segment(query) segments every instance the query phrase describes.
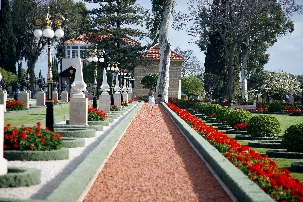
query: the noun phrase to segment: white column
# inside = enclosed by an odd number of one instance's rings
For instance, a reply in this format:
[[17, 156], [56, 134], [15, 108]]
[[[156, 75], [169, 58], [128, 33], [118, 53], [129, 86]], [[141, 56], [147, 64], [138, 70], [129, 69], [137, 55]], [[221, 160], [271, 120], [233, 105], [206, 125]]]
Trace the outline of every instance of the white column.
[[4, 125], [4, 105], [2, 104], [0, 104], [0, 175], [8, 174], [7, 173], [7, 168], [8, 164], [6, 159], [3, 158], [3, 151], [4, 147], [3, 149], [4, 141], [4, 129], [3, 131]]

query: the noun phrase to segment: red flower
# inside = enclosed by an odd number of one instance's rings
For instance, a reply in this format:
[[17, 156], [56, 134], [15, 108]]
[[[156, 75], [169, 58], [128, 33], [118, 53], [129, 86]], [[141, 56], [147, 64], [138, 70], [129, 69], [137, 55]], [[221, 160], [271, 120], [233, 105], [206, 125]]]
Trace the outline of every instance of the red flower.
[[20, 137], [25, 140], [27, 136], [25, 132], [21, 132]]
[[30, 145], [29, 148], [31, 150], [33, 150], [34, 146], [32, 145]]

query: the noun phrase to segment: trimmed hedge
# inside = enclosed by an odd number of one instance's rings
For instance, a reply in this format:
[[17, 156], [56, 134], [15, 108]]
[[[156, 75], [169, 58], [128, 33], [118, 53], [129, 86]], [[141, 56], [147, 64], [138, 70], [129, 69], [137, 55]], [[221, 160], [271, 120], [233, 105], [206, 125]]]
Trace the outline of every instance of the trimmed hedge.
[[60, 150], [42, 151], [29, 151], [9, 150], [4, 150], [4, 158], [10, 161], [16, 160], [25, 161], [40, 161], [57, 160], [61, 160], [68, 159], [69, 157], [69, 150], [66, 148], [61, 148]]
[[253, 116], [249, 121], [246, 128], [248, 134], [252, 136], [253, 137], [273, 137], [278, 136], [281, 131], [281, 126], [279, 122], [275, 117], [268, 115], [255, 115], [257, 116]]
[[62, 134], [63, 137], [67, 137], [82, 138], [86, 138], [95, 137], [96, 130], [92, 128], [86, 127], [71, 127], [69, 128], [55, 128], [55, 132], [61, 134]]
[[299, 124], [291, 125], [284, 133], [282, 141], [283, 148], [290, 152], [299, 152], [303, 153], [303, 123]]
[[62, 147], [69, 148], [83, 147], [85, 144], [85, 139], [81, 138], [62, 138]]
[[29, 186], [39, 184], [41, 183], [41, 171], [42, 170], [33, 168], [17, 167], [8, 167], [8, 173], [4, 175], [0, 175], [0, 188], [14, 187]]

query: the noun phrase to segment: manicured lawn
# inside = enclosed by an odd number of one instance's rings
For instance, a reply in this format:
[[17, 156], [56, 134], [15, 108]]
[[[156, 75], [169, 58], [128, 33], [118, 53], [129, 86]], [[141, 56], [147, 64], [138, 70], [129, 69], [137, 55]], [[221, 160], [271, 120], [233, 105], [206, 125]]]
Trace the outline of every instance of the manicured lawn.
[[[26, 124], [32, 124], [46, 119], [46, 109], [40, 112], [35, 114], [30, 114], [32, 113], [22, 115], [21, 112], [19, 115], [12, 118], [5, 118], [4, 121], [4, 125], [6, 125], [9, 123], [13, 125], [14, 126], [19, 126], [23, 124], [26, 126], [29, 126]], [[58, 109], [54, 109], [54, 116], [59, 116], [67, 114], [69, 114], [69, 105], [66, 105], [62, 108]]]

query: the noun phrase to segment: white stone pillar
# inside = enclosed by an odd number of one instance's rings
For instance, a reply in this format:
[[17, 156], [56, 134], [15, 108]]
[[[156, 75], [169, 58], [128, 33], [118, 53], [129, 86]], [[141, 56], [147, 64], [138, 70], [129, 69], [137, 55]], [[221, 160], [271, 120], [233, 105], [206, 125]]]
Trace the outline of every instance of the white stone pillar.
[[25, 91], [21, 91], [18, 96], [18, 100], [22, 101], [23, 103], [24, 101], [25, 107], [26, 108], [28, 109], [29, 107], [29, 94]]
[[120, 92], [115, 92], [113, 96], [114, 96], [114, 105], [116, 105], [119, 109], [121, 106], [121, 96]]
[[57, 99], [58, 101], [58, 92], [57, 91], [53, 91], [52, 93], [52, 97], [53, 99]]
[[129, 100], [128, 95], [128, 94], [125, 90], [122, 94], [123, 98], [123, 101], [127, 103], [128, 103]]
[[99, 98], [99, 109], [105, 111], [107, 113], [111, 112], [110, 111], [111, 96], [110, 96], [108, 92], [102, 92]]
[[3, 104], [4, 106], [4, 112], [6, 112], [6, 106], [7, 96], [7, 92], [5, 91], [0, 91], [0, 104]]
[[0, 175], [4, 175], [7, 174], [7, 168], [8, 164], [7, 160], [3, 158], [4, 153], [3, 151], [4, 147], [3, 149], [4, 141], [4, 129], [3, 131], [4, 125], [4, 105], [2, 104], [0, 104]]
[[66, 91], [62, 91], [61, 94], [61, 102], [68, 102], [68, 92]]
[[45, 92], [44, 91], [40, 91], [36, 93], [36, 106], [45, 106], [45, 98], [46, 100]]
[[83, 125], [88, 126], [88, 99], [84, 97], [86, 96], [83, 93], [83, 97], [77, 97], [73, 96], [70, 100], [70, 108], [69, 119], [70, 117], [69, 124], [72, 125]]

